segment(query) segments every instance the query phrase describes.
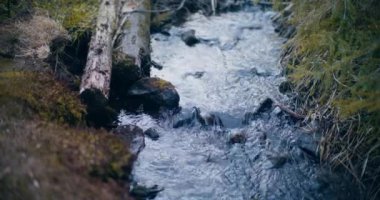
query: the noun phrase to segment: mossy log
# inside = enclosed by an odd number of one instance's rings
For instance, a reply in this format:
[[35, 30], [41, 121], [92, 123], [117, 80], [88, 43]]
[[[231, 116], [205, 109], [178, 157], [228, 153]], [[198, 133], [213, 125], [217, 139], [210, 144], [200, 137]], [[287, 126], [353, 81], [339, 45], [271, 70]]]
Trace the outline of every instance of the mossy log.
[[100, 3], [99, 11], [97, 19], [96, 29], [91, 39], [90, 43], [90, 47], [85, 68], [84, 75], [83, 73], [80, 90], [81, 95], [85, 90], [99, 90], [107, 99], [109, 94], [110, 83], [112, 63], [112, 46], [113, 36], [116, 19], [116, 0], [102, 0]]
[[151, 7], [151, 0], [127, 0], [120, 2], [119, 21], [120, 33], [117, 31], [116, 49], [115, 50], [114, 63], [123, 63], [131, 65], [135, 65], [140, 68], [142, 77], [150, 75], [150, 68], [151, 62], [150, 55], [151, 51], [150, 42], [150, 29]]

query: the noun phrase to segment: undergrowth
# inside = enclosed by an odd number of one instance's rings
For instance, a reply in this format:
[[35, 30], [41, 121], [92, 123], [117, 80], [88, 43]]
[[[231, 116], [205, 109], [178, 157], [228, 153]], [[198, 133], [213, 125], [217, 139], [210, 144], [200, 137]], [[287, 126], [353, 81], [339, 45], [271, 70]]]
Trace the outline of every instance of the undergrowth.
[[350, 172], [360, 185], [364, 192], [365, 199], [376, 199], [380, 194], [380, 124], [380, 11], [380, 2], [375, 0], [365, 0], [361, 1], [349, 0], [341, 0], [333, 1], [327, 0], [315, 1], [293, 0], [295, 7], [291, 22], [298, 27], [296, 36], [287, 42], [287, 46], [289, 50], [287, 72], [289, 78], [300, 97], [299, 106], [303, 108], [308, 116], [313, 116], [320, 120], [324, 135], [320, 147], [320, 152], [322, 159], [330, 161], [336, 166], [343, 166]]
[[22, 16], [23, 14], [36, 12], [40, 14], [45, 14], [60, 24], [66, 29], [68, 30], [73, 40], [77, 39], [84, 33], [94, 27], [94, 20], [97, 12], [98, 6], [98, 0], [80, 0], [82, 1], [74, 0], [21, 0], [23, 1], [17, 0], [14, 1], [10, 0], [2, 0], [0, 3], [0, 21], [13, 18], [17, 18], [18, 16]]

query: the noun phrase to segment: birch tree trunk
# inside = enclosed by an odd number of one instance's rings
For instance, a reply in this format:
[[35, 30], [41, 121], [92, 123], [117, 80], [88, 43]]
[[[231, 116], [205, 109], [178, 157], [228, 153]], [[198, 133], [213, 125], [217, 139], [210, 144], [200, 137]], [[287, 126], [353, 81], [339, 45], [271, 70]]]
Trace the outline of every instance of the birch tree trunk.
[[150, 44], [150, 34], [151, 0], [128, 0], [120, 2], [119, 21], [119, 26], [121, 26], [121, 29], [117, 44], [117, 47], [115, 51], [114, 62], [117, 63], [123, 63], [126, 65], [135, 65], [139, 67], [141, 72], [142, 77], [149, 76], [150, 72], [151, 59], [150, 58], [151, 49]]
[[80, 94], [87, 90], [93, 91], [94, 90], [99, 90], [103, 94], [105, 98], [108, 98], [109, 93], [110, 83], [112, 64], [112, 44], [114, 29], [116, 21], [116, 13], [115, 0], [101, 0], [98, 14], [97, 19], [96, 29], [92, 37], [90, 42], [90, 46], [86, 64], [80, 87]]

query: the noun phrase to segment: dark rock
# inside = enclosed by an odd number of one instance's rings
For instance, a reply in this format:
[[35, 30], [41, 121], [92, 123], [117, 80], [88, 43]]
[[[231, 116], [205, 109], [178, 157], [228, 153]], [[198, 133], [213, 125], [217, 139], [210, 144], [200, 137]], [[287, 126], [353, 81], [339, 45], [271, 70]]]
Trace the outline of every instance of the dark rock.
[[145, 139], [144, 134], [142, 129], [137, 126], [133, 125], [121, 125], [123, 126], [119, 126], [114, 130], [114, 134], [119, 135], [123, 140], [129, 144], [129, 149], [132, 154], [137, 157], [137, 156], [142, 150], [145, 146]]
[[202, 116], [201, 113], [200, 109], [196, 107], [194, 107], [192, 112], [191, 115], [174, 122], [173, 128], [187, 127], [191, 127], [196, 125], [197, 124], [201, 125], [204, 128], [212, 127], [216, 128], [217, 127], [222, 128], [225, 126], [224, 125], [221, 119], [217, 115], [213, 114], [209, 114]]
[[100, 91], [101, 90], [94, 89], [90, 90], [88, 89], [84, 91], [83, 91], [80, 96], [83, 103], [87, 105], [87, 111], [86, 120], [88, 124], [89, 125], [98, 128], [102, 127], [109, 128], [113, 128], [115, 125], [116, 120], [117, 122], [118, 113], [112, 108], [108, 105], [108, 101]]
[[266, 71], [260, 71], [256, 68], [253, 68], [249, 71], [254, 75], [264, 77], [272, 76], [270, 75], [272, 74]]
[[316, 154], [318, 153], [313, 150], [311, 150], [306, 147], [300, 146], [297, 147], [303, 152], [306, 157], [313, 161], [318, 163], [319, 161], [319, 156]]
[[267, 155], [268, 160], [272, 163], [271, 169], [278, 168], [282, 167], [289, 159], [289, 157], [285, 155]]
[[157, 69], [160, 70], [164, 69], [163, 68], [163, 66], [158, 63], [154, 61], [151, 61], [152, 68], [153, 67]]
[[110, 92], [110, 100], [115, 107], [118, 107], [123, 108], [125, 103], [128, 98], [128, 90], [126, 90], [130, 87], [137, 81], [142, 77], [141, 72], [139, 67], [135, 65], [131, 65], [126, 62], [127, 63], [114, 63], [112, 69], [111, 77]]
[[193, 117], [190, 117], [186, 118], [180, 119], [174, 122], [173, 124], [173, 128], [187, 127], [190, 127], [195, 125], [195, 121]]
[[191, 76], [197, 79], [202, 78], [205, 73], [204, 71], [196, 71], [198, 72], [191, 73], [187, 73], [183, 76], [186, 77]]
[[262, 114], [267, 112], [271, 110], [273, 105], [273, 100], [271, 98], [267, 98], [262, 102], [261, 102], [258, 108], [253, 112], [248, 112], [244, 115], [243, 124], [248, 124], [250, 121], [258, 119]]
[[148, 187], [135, 184], [136, 185], [132, 185], [131, 189], [130, 187], [130, 192], [131, 196], [135, 197], [137, 200], [154, 199], [157, 195], [157, 194], [165, 189], [161, 188], [160, 189], [157, 185], [151, 186], [153, 187]]
[[244, 133], [236, 133], [234, 134], [230, 137], [229, 142], [230, 144], [234, 144], [238, 143], [242, 144], [246, 142], [247, 138], [246, 139], [246, 134]]
[[222, 120], [217, 116], [214, 114], [208, 114], [204, 116], [201, 115], [201, 112], [199, 108], [195, 107], [194, 108], [193, 115], [193, 119], [197, 120], [202, 126], [203, 127], [220, 127], [220, 128], [224, 127]]
[[154, 128], [151, 128], [147, 129], [144, 133], [144, 134], [153, 140], [158, 140], [158, 139], [160, 136], [159, 132], [155, 129]]
[[285, 81], [281, 83], [279, 87], [279, 91], [283, 94], [287, 93], [291, 91], [291, 83], [289, 81]]
[[240, 29], [242, 30], [246, 29], [251, 30], [259, 30], [263, 28], [262, 25], [258, 24], [251, 24], [253, 25], [249, 25], [241, 26]]
[[136, 104], [143, 105], [145, 111], [158, 111], [162, 108], [171, 110], [175, 110], [179, 106], [179, 102], [180, 98], [174, 86], [170, 82], [163, 80], [159, 78], [143, 78], [138, 81], [132, 85], [129, 89], [127, 93], [129, 97], [135, 100], [134, 103]]
[[190, 31], [185, 31], [185, 32], [181, 34], [181, 38], [186, 44], [186, 45], [190, 46], [194, 46], [196, 44], [200, 42], [198, 38], [196, 38], [195, 34], [195, 30], [188, 30]]

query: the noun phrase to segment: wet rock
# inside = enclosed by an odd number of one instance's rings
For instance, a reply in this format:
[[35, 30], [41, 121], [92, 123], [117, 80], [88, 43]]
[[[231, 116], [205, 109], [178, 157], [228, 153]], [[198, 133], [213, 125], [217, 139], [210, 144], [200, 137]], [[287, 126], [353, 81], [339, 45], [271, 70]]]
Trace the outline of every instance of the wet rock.
[[291, 83], [289, 81], [285, 81], [281, 83], [279, 87], [279, 91], [283, 94], [287, 93], [291, 91]]
[[197, 79], [202, 78], [204, 76], [205, 72], [203, 71], [196, 71], [198, 72], [190, 73], [186, 73], [184, 76], [186, 77], [191, 76]]
[[272, 74], [266, 71], [261, 71], [263, 70], [259, 71], [257, 68], [253, 68], [249, 71], [254, 75], [264, 77], [272, 76], [270, 75]]
[[157, 141], [160, 136], [159, 132], [155, 129], [154, 128], [150, 128], [148, 129], [143, 133], [150, 138], [155, 141], [156, 139]]
[[189, 127], [190, 127], [194, 126], [196, 122], [193, 117], [186, 117], [175, 121], [173, 124], [173, 128]]
[[271, 169], [275, 168], [279, 168], [283, 166], [289, 159], [290, 158], [286, 155], [267, 155], [268, 160], [271, 162], [272, 166], [270, 167]]
[[153, 187], [148, 187], [140, 185], [134, 184], [130, 189], [130, 194], [138, 200], [153, 199], [157, 196], [158, 193], [164, 190], [165, 189], [161, 188], [157, 185], [151, 186]]
[[196, 44], [200, 42], [198, 38], [196, 38], [195, 34], [195, 30], [190, 30], [186, 31], [181, 34], [181, 38], [186, 44], [186, 45], [190, 46], [194, 46]]
[[155, 69], [162, 70], [163, 68], [164, 67], [160, 64], [152, 60], [151, 63], [152, 67], [157, 68]]
[[170, 82], [163, 80], [159, 78], [143, 78], [133, 84], [129, 89], [127, 93], [130, 98], [134, 99], [134, 103], [138, 104], [143, 105], [145, 111], [158, 111], [162, 108], [165, 109], [174, 110], [179, 107], [179, 102], [180, 98], [174, 86]]
[[246, 29], [251, 30], [259, 30], [263, 28], [263, 26], [259, 24], [251, 24], [253, 25], [249, 25], [241, 26], [240, 29], [242, 30]]
[[267, 112], [271, 110], [274, 102], [273, 101], [271, 98], [266, 98], [265, 100], [261, 102], [258, 108], [253, 112], [247, 112], [244, 117], [243, 122], [244, 125], [249, 124], [250, 121], [258, 119], [262, 114]]
[[236, 133], [232, 135], [231, 136], [229, 140], [229, 143], [232, 144], [237, 144], [235, 143], [244, 144], [246, 142], [247, 138], [246, 134], [244, 133]]
[[201, 115], [201, 112], [199, 108], [195, 107], [194, 106], [191, 116], [188, 116], [179, 120], [175, 122], [174, 123], [173, 128], [187, 127], [191, 127], [196, 125], [197, 124], [201, 125], [203, 128], [207, 128], [211, 127], [216, 128], [222, 128], [225, 126], [224, 125], [221, 119], [217, 115], [213, 114], [211, 114]]
[[123, 126], [118, 126], [114, 131], [114, 133], [120, 136], [123, 140], [129, 144], [129, 149], [132, 154], [137, 157], [137, 156], [142, 150], [145, 146], [145, 139], [144, 134], [142, 129], [137, 126], [133, 125], [121, 125]]
[[300, 146], [297, 147], [302, 151], [302, 152], [308, 159], [313, 161], [315, 162], [319, 162], [319, 157], [315, 151], [310, 149], [306, 147]]
[[194, 107], [193, 115], [193, 119], [196, 119], [202, 126], [203, 127], [220, 127], [220, 128], [224, 127], [222, 120], [217, 116], [214, 114], [209, 114], [202, 116], [201, 113], [200, 109], [196, 107]]
[[282, 110], [278, 107], [276, 107], [276, 109], [275, 107], [271, 113], [273, 116], [277, 116], [281, 114], [282, 112]]

